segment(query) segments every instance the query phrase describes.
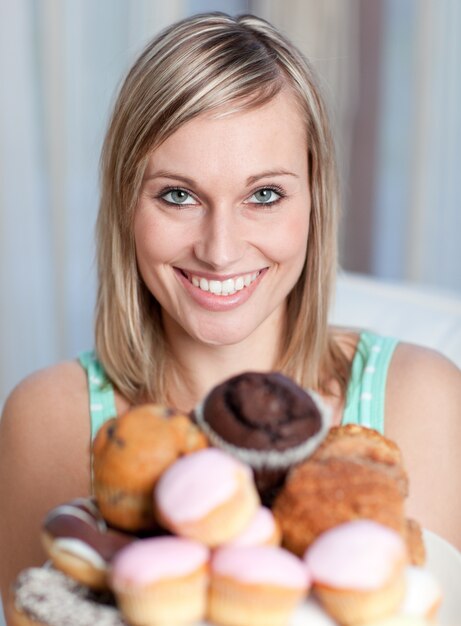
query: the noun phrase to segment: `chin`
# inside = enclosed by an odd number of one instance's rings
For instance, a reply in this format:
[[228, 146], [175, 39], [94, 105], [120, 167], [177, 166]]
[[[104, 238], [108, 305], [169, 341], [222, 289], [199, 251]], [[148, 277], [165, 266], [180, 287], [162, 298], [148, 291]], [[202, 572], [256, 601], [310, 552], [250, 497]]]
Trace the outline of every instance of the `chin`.
[[236, 328], [234, 324], [232, 327], [222, 326], [210, 328], [203, 328], [195, 332], [190, 333], [195, 340], [203, 344], [211, 346], [218, 346], [235, 345], [242, 342], [250, 336], [254, 330], [253, 328], [250, 329]]

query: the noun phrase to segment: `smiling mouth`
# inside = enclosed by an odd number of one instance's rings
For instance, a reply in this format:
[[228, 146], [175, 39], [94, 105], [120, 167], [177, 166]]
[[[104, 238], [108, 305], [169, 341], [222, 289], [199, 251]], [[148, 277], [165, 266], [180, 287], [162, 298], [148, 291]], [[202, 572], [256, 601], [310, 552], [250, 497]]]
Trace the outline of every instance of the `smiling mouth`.
[[205, 292], [209, 292], [215, 295], [222, 296], [232, 295], [246, 288], [257, 279], [261, 272], [260, 270], [258, 271], [226, 279], [222, 281], [213, 279], [207, 279], [181, 270], [181, 273], [196, 287]]

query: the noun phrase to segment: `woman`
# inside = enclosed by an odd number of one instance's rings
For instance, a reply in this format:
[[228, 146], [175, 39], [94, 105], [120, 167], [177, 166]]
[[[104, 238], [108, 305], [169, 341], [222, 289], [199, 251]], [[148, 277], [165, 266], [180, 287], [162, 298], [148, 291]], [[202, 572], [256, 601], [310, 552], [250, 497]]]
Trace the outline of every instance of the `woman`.
[[0, 458], [2, 514], [0, 520], [2, 586], [4, 593], [20, 568], [44, 561], [38, 538], [44, 513], [58, 503], [90, 492], [90, 438], [104, 420], [142, 402], [164, 402], [189, 412], [211, 387], [226, 378], [244, 370], [282, 370], [304, 386], [315, 388], [332, 408], [335, 423], [356, 421], [381, 429], [401, 446], [410, 477], [408, 513], [461, 548], [461, 510], [453, 495], [461, 490], [461, 472], [456, 452], [461, 436], [461, 372], [446, 359], [428, 350], [367, 334], [328, 328], [327, 318], [336, 265], [337, 198], [333, 150], [326, 114], [312, 72], [297, 50], [266, 22], [250, 15], [234, 19], [222, 14], [195, 16], [171, 27], [150, 44], [132, 68], [120, 92], [105, 141], [102, 159], [102, 194], [98, 226], [99, 283], [95, 340], [96, 352], [40, 372], [21, 383], [7, 400], [1, 425]]

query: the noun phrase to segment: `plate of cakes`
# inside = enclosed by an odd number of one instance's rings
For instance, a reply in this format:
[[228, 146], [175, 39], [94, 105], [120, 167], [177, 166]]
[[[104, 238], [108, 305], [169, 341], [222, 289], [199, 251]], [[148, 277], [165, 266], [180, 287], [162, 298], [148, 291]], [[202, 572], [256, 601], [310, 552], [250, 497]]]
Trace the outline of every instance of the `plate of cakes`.
[[23, 570], [13, 586], [12, 622], [21, 626], [183, 626], [430, 626], [455, 626], [461, 607], [455, 587], [461, 578], [461, 558], [457, 550], [404, 514], [409, 482], [398, 445], [373, 430], [353, 425], [331, 427], [329, 413], [316, 394], [305, 390], [281, 374], [247, 372], [215, 387], [190, 416], [171, 408], [147, 403], [103, 424], [93, 444], [93, 494], [52, 508], [43, 522], [42, 541], [49, 559], [43, 567]]

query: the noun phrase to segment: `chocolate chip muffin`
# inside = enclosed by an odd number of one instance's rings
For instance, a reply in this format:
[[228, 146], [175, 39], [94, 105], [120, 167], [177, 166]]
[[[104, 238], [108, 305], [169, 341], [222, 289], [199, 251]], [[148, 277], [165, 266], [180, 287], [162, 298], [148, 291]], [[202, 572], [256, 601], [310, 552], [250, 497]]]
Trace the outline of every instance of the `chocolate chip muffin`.
[[114, 527], [133, 532], [155, 529], [152, 492], [156, 482], [164, 470], [183, 454], [206, 447], [207, 441], [203, 434], [189, 418], [171, 408], [157, 404], [145, 404], [132, 409], [123, 415], [105, 422], [98, 432], [93, 443], [93, 490], [100, 510], [105, 520]]
[[288, 377], [276, 372], [267, 373], [247, 372], [227, 380], [214, 388], [195, 410], [194, 417], [212, 445], [224, 449], [252, 467], [255, 475], [255, 481], [262, 500], [266, 505], [270, 505], [276, 494], [283, 484], [288, 469], [308, 457], [327, 434], [329, 423], [328, 415], [317, 396], [304, 390]]

